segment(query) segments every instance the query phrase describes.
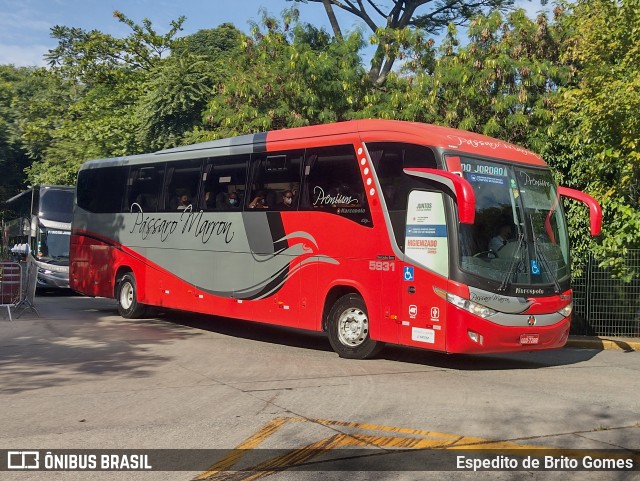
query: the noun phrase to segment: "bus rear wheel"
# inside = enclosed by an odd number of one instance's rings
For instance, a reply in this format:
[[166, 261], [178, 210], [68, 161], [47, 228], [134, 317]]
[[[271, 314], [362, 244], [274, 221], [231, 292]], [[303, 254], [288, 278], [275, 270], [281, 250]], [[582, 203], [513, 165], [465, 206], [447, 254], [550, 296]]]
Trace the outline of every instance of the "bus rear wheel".
[[385, 345], [381, 342], [371, 339], [369, 328], [369, 319], [364, 301], [358, 294], [347, 294], [338, 299], [329, 312], [328, 335], [331, 346], [340, 357], [354, 359], [365, 359], [375, 356]]
[[124, 318], [131, 319], [139, 318], [144, 316], [146, 311], [146, 306], [138, 302], [137, 297], [137, 290], [135, 278], [132, 273], [126, 273], [121, 279], [118, 285], [118, 293], [117, 297], [119, 314]]

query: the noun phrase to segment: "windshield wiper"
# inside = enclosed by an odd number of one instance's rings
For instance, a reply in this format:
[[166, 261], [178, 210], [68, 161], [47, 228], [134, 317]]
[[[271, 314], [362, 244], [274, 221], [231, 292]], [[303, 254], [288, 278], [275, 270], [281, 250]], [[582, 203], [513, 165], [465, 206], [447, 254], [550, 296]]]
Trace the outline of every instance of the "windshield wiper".
[[498, 291], [505, 291], [509, 284], [509, 280], [513, 274], [516, 266], [521, 264], [522, 260], [520, 257], [522, 246], [526, 244], [524, 240], [524, 233], [520, 233], [518, 237], [518, 244], [515, 251], [514, 255], [509, 266], [509, 268], [498, 289]]
[[551, 267], [547, 257], [543, 250], [538, 246], [537, 236], [535, 232], [533, 232], [533, 243], [534, 255], [541, 260], [546, 270], [554, 285], [554, 290], [556, 294], [559, 294], [561, 290], [557, 277]]

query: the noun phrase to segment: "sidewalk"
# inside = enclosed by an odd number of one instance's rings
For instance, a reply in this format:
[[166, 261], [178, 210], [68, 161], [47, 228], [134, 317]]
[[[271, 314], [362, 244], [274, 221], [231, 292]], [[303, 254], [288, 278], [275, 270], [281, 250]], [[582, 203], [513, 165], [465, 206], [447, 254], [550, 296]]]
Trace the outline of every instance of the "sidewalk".
[[609, 350], [615, 350], [629, 352], [636, 351], [640, 351], [640, 338], [624, 338], [600, 336], [585, 336], [571, 335], [568, 340], [566, 346], [570, 347], [590, 349]]

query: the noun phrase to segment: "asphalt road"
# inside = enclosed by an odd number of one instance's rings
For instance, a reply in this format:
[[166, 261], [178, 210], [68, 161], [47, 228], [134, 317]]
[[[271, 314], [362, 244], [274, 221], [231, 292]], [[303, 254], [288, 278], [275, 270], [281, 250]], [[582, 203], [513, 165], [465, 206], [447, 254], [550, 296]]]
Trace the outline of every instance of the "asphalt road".
[[[36, 297], [40, 318], [29, 312], [13, 322], [0, 318], [0, 450], [96, 450], [196, 449], [221, 450], [198, 454], [200, 464], [194, 470], [141, 472], [0, 471], [0, 479], [120, 480], [261, 479], [273, 480], [350, 479], [402, 480], [425, 479], [640, 479], [640, 471], [617, 470], [576, 472], [562, 467], [553, 471], [508, 468], [481, 473], [457, 466], [450, 449], [483, 448], [489, 459], [502, 459], [513, 451], [536, 455], [534, 448], [553, 448], [550, 462], [561, 463], [594, 452], [597, 460], [603, 449], [613, 449], [613, 455], [640, 464], [640, 353], [569, 348], [548, 352], [482, 356], [454, 356], [389, 346], [376, 360], [359, 361], [339, 359], [322, 335], [240, 321], [175, 312], [161, 314], [158, 318], [132, 321], [118, 317], [115, 301], [62, 295]], [[433, 460], [408, 453], [405, 458], [385, 457], [390, 448], [439, 448]], [[262, 463], [267, 458], [275, 469], [258, 472], [232, 470]], [[265, 459], [252, 460], [246, 451], [229, 451], [234, 448], [257, 448]], [[292, 461], [305, 463], [304, 470], [276, 471]], [[321, 462], [332, 456], [349, 458], [336, 465]], [[367, 460], [351, 454], [364, 447]], [[448, 457], [438, 457], [446, 447]], [[218, 468], [206, 469], [217, 462]]]

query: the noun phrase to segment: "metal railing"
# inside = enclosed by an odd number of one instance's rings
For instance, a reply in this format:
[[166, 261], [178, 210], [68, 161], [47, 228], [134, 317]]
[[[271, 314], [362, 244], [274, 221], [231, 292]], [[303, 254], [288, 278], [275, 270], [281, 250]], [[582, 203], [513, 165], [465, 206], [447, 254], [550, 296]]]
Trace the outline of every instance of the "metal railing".
[[[571, 333], [579, 335], [589, 335], [627, 337], [640, 337], [640, 279], [634, 278], [628, 283], [614, 277], [609, 269], [601, 267], [598, 259], [591, 255], [586, 264], [581, 268], [582, 274], [572, 280], [574, 303], [573, 317]], [[625, 265], [635, 267], [637, 271], [640, 266], [640, 250], [629, 250], [624, 258]]]
[[11, 308], [15, 308], [23, 298], [23, 273], [21, 264], [17, 262], [5, 261], [0, 261], [0, 308], [6, 308], [6, 314], [11, 322], [12, 319]]

